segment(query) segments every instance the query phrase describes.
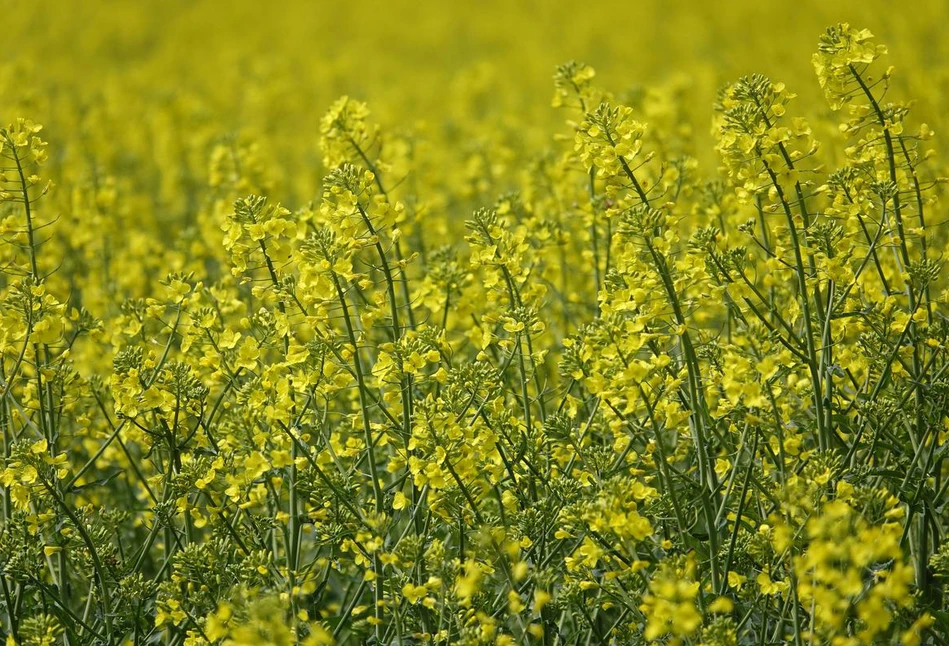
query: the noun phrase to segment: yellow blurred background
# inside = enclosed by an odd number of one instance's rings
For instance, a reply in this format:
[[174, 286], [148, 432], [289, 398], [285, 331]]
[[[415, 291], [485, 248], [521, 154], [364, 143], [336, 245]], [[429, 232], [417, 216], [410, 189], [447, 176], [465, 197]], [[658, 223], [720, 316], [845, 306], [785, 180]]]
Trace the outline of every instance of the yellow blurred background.
[[676, 98], [676, 119], [695, 133], [695, 155], [712, 173], [717, 162], [708, 132], [717, 88], [743, 74], [761, 71], [800, 95], [791, 108], [796, 114], [813, 117], [828, 112], [810, 62], [820, 32], [840, 20], [868, 28], [890, 48], [897, 98], [918, 100], [913, 118], [932, 124], [938, 136], [949, 83], [945, 26], [949, 20], [949, 2], [938, 0], [897, 3], [886, 0], [681, 2], [672, 0], [594, 1], [375, 2], [127, 1], [40, 0], [8, 5], [0, 80], [3, 120], [25, 115], [43, 124], [52, 149], [52, 178], [89, 165], [65, 163], [77, 155], [129, 187], [128, 194], [155, 194], [153, 204], [138, 205], [144, 211], [161, 204], [165, 221], [197, 200], [206, 182], [209, 150], [222, 137], [241, 136], [257, 144], [272, 190], [284, 203], [297, 204], [315, 196], [324, 171], [318, 150], [319, 120], [333, 100], [344, 93], [368, 102], [374, 118], [388, 130], [410, 129], [437, 152], [437, 167], [472, 165], [472, 150], [514, 158], [543, 149], [563, 127], [564, 115], [550, 107], [554, 66], [573, 58], [596, 68], [597, 82], [631, 103], [648, 88], [666, 88]]

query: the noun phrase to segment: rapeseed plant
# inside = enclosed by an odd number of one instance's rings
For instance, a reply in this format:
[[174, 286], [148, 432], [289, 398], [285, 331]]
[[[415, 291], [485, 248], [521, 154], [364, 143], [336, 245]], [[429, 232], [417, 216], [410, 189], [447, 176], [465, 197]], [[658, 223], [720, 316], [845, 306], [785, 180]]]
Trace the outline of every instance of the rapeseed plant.
[[[0, 131], [0, 520], [0, 635], [8, 646], [68, 644], [668, 644], [940, 644], [949, 640], [946, 440], [949, 433], [949, 293], [942, 261], [945, 163], [928, 147], [935, 131], [916, 117], [937, 115], [946, 73], [917, 52], [923, 75], [901, 79], [871, 31], [841, 23], [812, 34], [814, 76], [794, 77], [801, 90], [758, 73], [738, 74], [719, 89], [704, 125], [683, 78], [615, 92], [590, 63], [552, 65], [554, 101], [504, 97], [490, 64], [441, 85], [445, 124], [419, 122], [406, 92], [378, 109], [352, 95], [318, 100], [293, 80], [295, 59], [241, 57], [266, 40], [237, 9], [224, 16], [212, 62], [182, 72], [180, 93], [162, 95], [149, 86], [175, 57], [163, 41], [141, 51], [116, 34], [112, 47], [141, 57], [144, 68], [80, 90], [68, 80], [75, 66], [38, 74], [23, 63], [0, 66], [0, 81], [25, 113], [49, 117], [51, 132], [21, 116]], [[149, 8], [116, 6], [104, 23], [150, 35]], [[300, 72], [324, 88], [362, 66], [340, 56], [334, 69]], [[109, 124], [141, 118], [141, 128], [126, 138], [110, 136]], [[368, 26], [355, 6], [337, 16], [341, 25]], [[233, 54], [245, 67], [236, 81], [221, 63]], [[926, 89], [921, 104], [894, 101]], [[76, 43], [93, 60], [97, 42]]]

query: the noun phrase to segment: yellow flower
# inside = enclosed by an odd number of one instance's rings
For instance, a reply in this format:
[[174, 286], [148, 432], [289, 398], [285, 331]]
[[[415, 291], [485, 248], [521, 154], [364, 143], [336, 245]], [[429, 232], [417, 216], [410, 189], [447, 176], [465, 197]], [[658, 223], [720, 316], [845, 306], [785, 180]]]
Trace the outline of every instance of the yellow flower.
[[416, 586], [411, 583], [407, 583], [401, 588], [402, 596], [404, 597], [412, 604], [417, 604], [427, 595], [428, 589], [423, 585]]

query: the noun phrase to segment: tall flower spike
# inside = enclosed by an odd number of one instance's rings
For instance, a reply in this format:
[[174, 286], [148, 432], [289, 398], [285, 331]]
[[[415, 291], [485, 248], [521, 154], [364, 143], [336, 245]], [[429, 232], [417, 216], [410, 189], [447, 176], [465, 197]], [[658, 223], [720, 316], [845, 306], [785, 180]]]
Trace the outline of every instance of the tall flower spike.
[[775, 189], [775, 181], [780, 181], [789, 195], [793, 194], [793, 185], [800, 180], [798, 162], [817, 153], [818, 144], [811, 135], [811, 130], [806, 121], [798, 118], [792, 119], [790, 126], [785, 125], [786, 106], [795, 95], [787, 92], [783, 83], [775, 83], [765, 76], [757, 74], [742, 78], [722, 91], [718, 105], [715, 130], [718, 138], [717, 148], [722, 158], [725, 169], [735, 185], [740, 199], [748, 202], [753, 196], [767, 193]]
[[646, 126], [635, 119], [631, 108], [621, 105], [613, 106], [608, 103], [601, 103], [595, 110], [587, 114], [577, 130], [575, 148], [587, 168], [596, 167], [598, 176], [615, 176], [623, 173], [623, 164], [631, 162], [641, 151], [642, 141]]
[[555, 92], [551, 103], [553, 107], [561, 107], [568, 104], [574, 96], [578, 100], [578, 108], [585, 111], [592, 96], [592, 81], [596, 73], [592, 67], [581, 62], [570, 61], [557, 67], [554, 77]]
[[366, 122], [370, 112], [366, 103], [355, 100], [347, 96], [341, 96], [330, 108], [321, 120], [320, 132], [322, 136], [320, 144], [323, 154], [323, 165], [328, 168], [335, 168], [346, 162], [366, 162], [363, 156], [368, 154], [368, 150], [378, 132], [378, 127]]
[[873, 35], [868, 29], [854, 29], [846, 22], [827, 29], [820, 39], [817, 53], [813, 54], [812, 61], [820, 84], [832, 108], [838, 110], [851, 101], [860, 89], [854, 75], [855, 70], [862, 72], [873, 62], [887, 53], [887, 48], [883, 45], [872, 43]]

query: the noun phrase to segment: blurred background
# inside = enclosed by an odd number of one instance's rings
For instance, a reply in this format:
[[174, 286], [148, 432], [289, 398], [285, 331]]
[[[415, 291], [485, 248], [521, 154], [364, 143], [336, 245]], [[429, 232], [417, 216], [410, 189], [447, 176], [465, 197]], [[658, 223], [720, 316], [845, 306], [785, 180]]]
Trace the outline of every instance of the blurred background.
[[[461, 2], [295, 0], [267, 3], [245, 0], [37, 1], [10, 4], [4, 19], [3, 111], [7, 119], [27, 113], [45, 124], [55, 138], [72, 139], [72, 120], [102, 101], [116, 139], [135, 138], [154, 116], [149, 106], [172, 103], [223, 128], [253, 131], [279, 150], [282, 137], [317, 137], [317, 121], [332, 100], [345, 93], [368, 102], [381, 121], [409, 126], [420, 120], [441, 126], [472, 119], [545, 125], [562, 119], [549, 108], [553, 68], [572, 58], [596, 67], [599, 83], [616, 91], [676, 83], [694, 104], [688, 116], [704, 130], [718, 86], [744, 73], [761, 72], [786, 82], [804, 106], [823, 105], [810, 62], [820, 31], [839, 20], [870, 28], [890, 49], [899, 82], [922, 103], [917, 114], [936, 123], [949, 82], [946, 30], [949, 1], [931, 0], [897, 3], [890, 0], [708, 1], [644, 0], [620, 2], [548, 0]], [[541, 131], [526, 130], [518, 134], [528, 138]]]
[[[840, 136], [821, 93], [810, 60], [821, 31], [840, 20], [871, 29], [888, 48], [895, 68], [893, 99], [917, 101], [912, 119], [931, 124], [939, 137], [949, 85], [948, 1], [931, 0], [897, 3], [890, 0], [700, 1], [648, 0], [617, 2], [551, 0], [456, 2], [297, 0], [264, 3], [246, 0], [36, 1], [7, 4], [0, 83], [2, 121], [25, 115], [44, 125], [51, 152], [48, 174], [58, 185], [108, 187], [107, 195], [92, 198], [121, 205], [122, 212], [108, 215], [133, 231], [173, 233], [207, 200], [214, 173], [213, 149], [225, 140], [253, 147], [257, 178], [235, 191], [264, 191], [293, 208], [317, 196], [324, 169], [319, 148], [319, 120], [335, 99], [344, 93], [368, 102], [374, 121], [416, 146], [414, 169], [425, 180], [456, 172], [471, 177], [441, 177], [443, 186], [471, 186], [471, 194], [494, 195], [516, 187], [516, 171], [552, 145], [554, 134], [569, 135], [565, 113], [551, 108], [554, 66], [574, 58], [596, 68], [598, 83], [647, 115], [662, 115], [658, 127], [686, 130], [705, 175], [714, 174], [717, 162], [709, 129], [717, 89], [742, 74], [764, 72], [799, 95], [788, 112], [813, 118], [818, 138]], [[60, 192], [56, 208], [79, 227], [89, 214]]]
[[915, 82], [943, 87], [948, 45], [944, 36], [949, 4], [943, 0], [898, 3], [887, 0], [714, 1], [640, 0], [621, 2], [548, 0], [461, 2], [296, 0], [268, 3], [243, 0], [39, 1], [12, 4], [5, 14], [5, 56], [17, 67], [28, 87], [6, 87], [7, 92], [32, 89], [36, 97], [6, 97], [5, 104], [31, 98], [38, 107], [55, 98], [66, 101], [131, 90], [149, 96], [202, 95], [236, 125], [269, 98], [261, 95], [261, 83], [276, 84], [290, 96], [272, 97], [274, 114], [300, 126], [338, 95], [349, 93], [406, 118], [436, 119], [445, 115], [446, 103], [465, 85], [475, 85], [483, 92], [484, 104], [469, 106], [473, 111], [546, 108], [553, 66], [572, 58], [595, 66], [606, 85], [618, 90], [633, 85], [662, 83], [679, 74], [696, 83], [696, 98], [709, 112], [716, 85], [753, 70], [786, 80], [803, 97], [810, 97], [816, 85], [809, 63], [819, 32], [840, 20], [871, 29], [881, 42], [890, 44], [893, 63]]

